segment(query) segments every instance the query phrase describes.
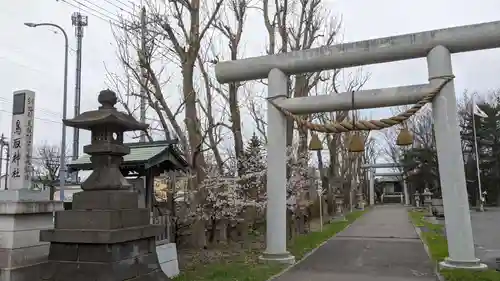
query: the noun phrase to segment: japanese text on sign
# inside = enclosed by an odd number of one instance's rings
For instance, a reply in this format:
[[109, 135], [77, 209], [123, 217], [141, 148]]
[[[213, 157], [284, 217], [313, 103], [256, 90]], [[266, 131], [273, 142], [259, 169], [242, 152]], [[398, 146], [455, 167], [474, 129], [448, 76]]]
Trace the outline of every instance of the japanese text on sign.
[[34, 107], [35, 99], [34, 92], [26, 90], [24, 91], [19, 91], [14, 93], [14, 99], [12, 121], [12, 126], [10, 144], [10, 160], [8, 184], [7, 188], [12, 189], [17, 189], [28, 188], [31, 186], [32, 166], [32, 159], [34, 120]]
[[14, 178], [18, 178], [21, 176], [20, 167], [19, 169], [21, 158], [21, 154], [22, 148], [21, 139], [22, 131], [21, 124], [21, 120], [16, 120], [13, 135], [15, 137], [12, 145], [13, 149], [11, 153], [11, 162], [12, 168], [11, 177]]
[[31, 161], [32, 157], [32, 150], [33, 128], [33, 124], [34, 102], [34, 98], [29, 96], [27, 98], [27, 121], [25, 133], [26, 139], [25, 152], [24, 150], [25, 156], [25, 170], [24, 177], [25, 175], [25, 180], [29, 180], [31, 176], [32, 165]]

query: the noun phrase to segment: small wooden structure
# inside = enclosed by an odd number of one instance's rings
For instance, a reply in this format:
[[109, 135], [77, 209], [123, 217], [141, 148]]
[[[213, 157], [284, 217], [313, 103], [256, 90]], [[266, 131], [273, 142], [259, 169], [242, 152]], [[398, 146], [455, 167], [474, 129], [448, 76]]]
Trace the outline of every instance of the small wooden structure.
[[[154, 182], [154, 178], [168, 171], [179, 170], [183, 170], [187, 169], [188, 165], [181, 152], [177, 147], [177, 141], [153, 141], [155, 142], [135, 143], [125, 143], [130, 149], [130, 154], [124, 156], [123, 162], [120, 166], [120, 170], [125, 177], [145, 178], [145, 187], [146, 205], [151, 207]], [[88, 170], [92, 170], [92, 166], [89, 155], [84, 155], [69, 164], [68, 167], [69, 172]]]
[[[157, 237], [158, 242], [162, 241], [169, 242], [170, 234], [170, 219], [167, 214], [154, 210], [154, 179], [165, 172], [172, 171], [183, 171], [187, 169], [188, 165], [181, 152], [177, 147], [177, 141], [153, 141], [155, 142], [133, 143], [124, 144], [130, 148], [130, 154], [124, 156], [120, 169], [122, 173], [139, 193], [141, 195], [139, 205], [150, 209], [153, 215], [152, 220], [153, 223], [160, 222], [166, 225], [165, 233]], [[89, 155], [85, 154], [68, 165], [69, 172], [80, 171], [87, 171], [93, 169]]]

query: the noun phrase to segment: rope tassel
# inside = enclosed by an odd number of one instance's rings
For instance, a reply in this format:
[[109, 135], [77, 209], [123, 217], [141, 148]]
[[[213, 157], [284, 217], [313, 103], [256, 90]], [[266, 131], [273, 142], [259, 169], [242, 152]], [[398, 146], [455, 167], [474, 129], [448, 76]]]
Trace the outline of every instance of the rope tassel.
[[336, 122], [332, 122], [324, 124], [314, 123], [309, 121], [298, 115], [296, 115], [285, 109], [279, 106], [273, 101], [275, 97], [266, 100], [286, 116], [293, 119], [299, 126], [312, 131], [324, 133], [342, 133], [352, 131], [364, 131], [379, 130], [397, 125], [402, 123], [414, 115], [423, 107], [428, 103], [433, 101], [437, 94], [450, 82], [454, 79], [454, 76], [437, 77], [436, 79], [443, 79], [443, 82], [433, 90], [428, 93], [418, 102], [406, 111], [386, 119], [374, 120], [359, 120], [353, 123], [349, 121]]

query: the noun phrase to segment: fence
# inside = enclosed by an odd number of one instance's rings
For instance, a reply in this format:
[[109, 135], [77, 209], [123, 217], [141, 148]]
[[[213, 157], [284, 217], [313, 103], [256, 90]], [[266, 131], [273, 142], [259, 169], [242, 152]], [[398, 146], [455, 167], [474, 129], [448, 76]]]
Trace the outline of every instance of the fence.
[[156, 241], [157, 245], [161, 245], [163, 244], [170, 243], [171, 241], [171, 226], [172, 224], [171, 219], [170, 212], [166, 210], [159, 210], [158, 208], [154, 208], [152, 212], [151, 213], [151, 224], [162, 225], [164, 226], [163, 232], [157, 236], [156, 237]]
[[383, 203], [399, 203], [404, 204], [404, 197], [402, 192], [394, 192], [392, 193], [383, 193], [381, 197], [382, 204]]

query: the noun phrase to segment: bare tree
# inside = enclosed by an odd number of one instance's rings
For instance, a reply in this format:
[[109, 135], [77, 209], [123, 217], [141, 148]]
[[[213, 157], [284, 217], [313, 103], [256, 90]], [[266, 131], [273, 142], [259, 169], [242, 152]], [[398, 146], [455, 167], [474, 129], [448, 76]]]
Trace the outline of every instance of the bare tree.
[[[346, 152], [345, 148], [350, 137], [350, 133], [345, 133], [341, 134], [325, 134], [323, 142], [328, 150], [329, 158], [330, 162], [326, 169], [320, 169], [322, 185], [327, 191], [327, 202], [329, 211], [334, 213], [334, 193], [336, 184], [338, 188], [338, 183], [340, 178], [347, 178], [343, 175], [348, 171], [347, 167], [350, 167], [352, 161]], [[346, 92], [359, 91], [369, 79], [369, 75], [364, 74], [361, 69], [359, 71], [345, 78], [342, 70], [334, 70], [330, 76], [325, 76], [329, 79], [322, 80], [311, 89], [310, 94], [313, 95], [330, 94], [335, 95], [345, 91]], [[311, 120], [324, 124], [334, 122], [341, 122], [349, 118], [349, 110], [332, 112], [315, 114]], [[359, 118], [359, 110], [354, 113]], [[366, 134], [362, 133], [363, 137], [368, 140]], [[374, 144], [371, 140], [367, 144]], [[317, 157], [322, 157], [320, 153]], [[325, 162], [320, 159], [320, 163]]]
[[[330, 11], [324, 7], [321, 0], [305, 0], [297, 1], [293, 0], [275, 1], [271, 5], [268, 0], [262, 0], [264, 21], [268, 35], [268, 45], [267, 54], [283, 53], [294, 51], [307, 49], [321, 45], [332, 45], [335, 41], [340, 25], [336, 18], [330, 14]], [[311, 89], [317, 86], [319, 82], [334, 78], [339, 73], [338, 69], [333, 71], [310, 73], [296, 75], [290, 79], [290, 87], [288, 95], [291, 97], [301, 97], [308, 96]], [[299, 137], [298, 154], [307, 152], [308, 132], [302, 128], [297, 128]], [[288, 126], [287, 145], [290, 146], [293, 140], [293, 122], [289, 119]], [[272, 9], [274, 14], [270, 14]], [[278, 37], [275, 36], [277, 31]]]
[[50, 191], [50, 200], [54, 200], [55, 187], [58, 185], [57, 179], [58, 180], [60, 164], [60, 159], [61, 151], [59, 146], [45, 144], [37, 148], [33, 163], [33, 174], [36, 181], [40, 183], [45, 187], [49, 187]]
[[[405, 150], [412, 148], [422, 148], [435, 149], [435, 141], [433, 131], [433, 125], [432, 112], [429, 106], [425, 106], [412, 117], [403, 124], [394, 126], [381, 131], [384, 144], [381, 149], [381, 153], [384, 158], [395, 163], [400, 163], [401, 159]], [[403, 128], [404, 125], [413, 135], [413, 144], [409, 147], [401, 147], [396, 144], [398, 135]], [[395, 115], [406, 110], [410, 106], [401, 106], [393, 109], [391, 114]], [[403, 168], [398, 166], [395, 170], [399, 172], [403, 172]]]
[[[229, 9], [232, 19], [228, 19], [227, 15], [225, 20], [221, 20], [222, 16], [215, 20], [214, 26], [228, 41], [228, 45], [230, 56], [230, 60], [235, 60], [239, 59], [238, 54], [239, 48], [243, 33], [247, 11], [252, 0], [229, 0], [228, 3]], [[242, 83], [237, 82], [235, 83], [230, 83], [226, 94], [220, 87], [215, 87], [222, 95], [229, 105], [229, 108], [231, 124], [230, 128], [233, 136], [235, 156], [238, 162], [238, 169], [241, 173], [241, 166], [239, 162], [243, 154], [243, 138], [242, 131], [240, 106], [238, 100], [238, 93]], [[229, 22], [234, 22], [236, 23], [233, 27]]]

